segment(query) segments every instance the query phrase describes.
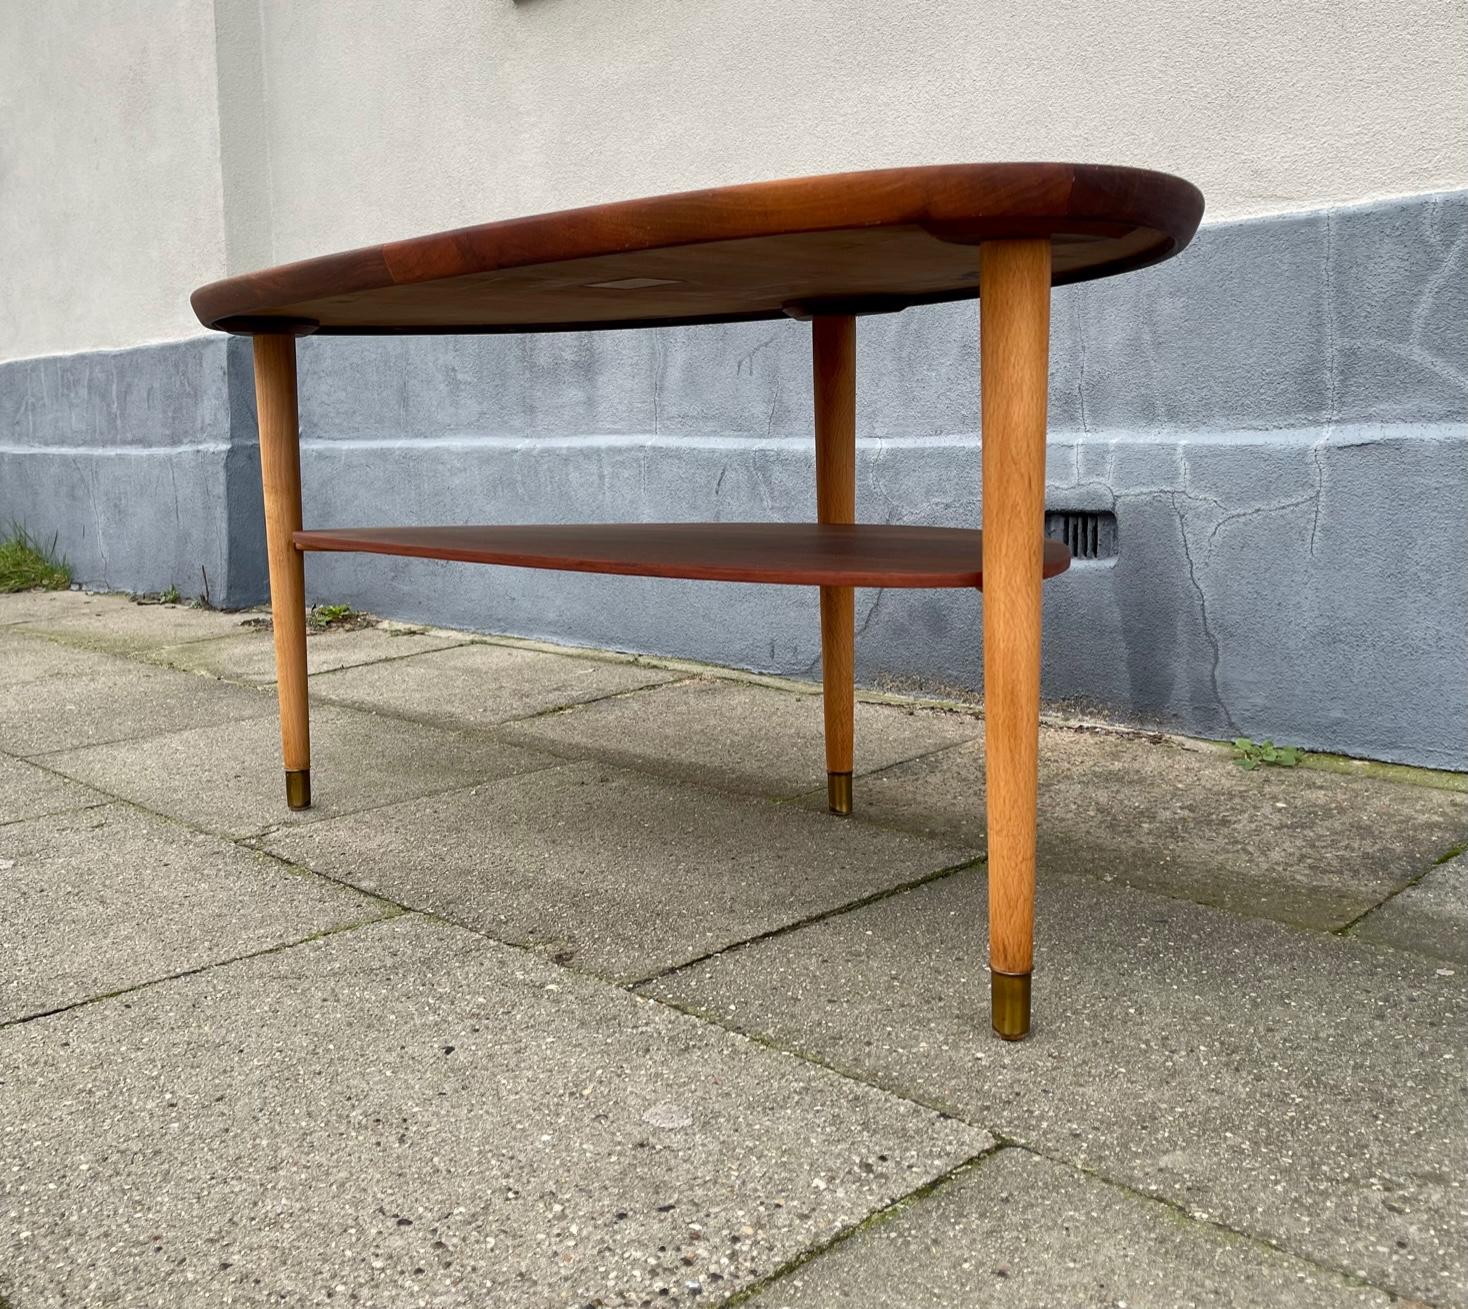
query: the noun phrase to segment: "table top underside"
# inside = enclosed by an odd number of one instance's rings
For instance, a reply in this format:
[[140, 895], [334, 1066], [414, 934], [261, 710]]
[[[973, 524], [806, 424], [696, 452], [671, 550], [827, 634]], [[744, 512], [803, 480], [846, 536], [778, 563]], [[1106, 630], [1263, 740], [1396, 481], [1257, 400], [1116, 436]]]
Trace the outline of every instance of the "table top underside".
[[1053, 281], [1058, 284], [1120, 273], [1168, 258], [1188, 244], [1202, 215], [1203, 197], [1191, 184], [1167, 174], [1106, 166], [1043, 163], [943, 165], [802, 178], [656, 197], [498, 222], [323, 257], [230, 278], [198, 289], [191, 302], [203, 324], [238, 333], [441, 333], [626, 328], [889, 311], [978, 295], [978, 245], [986, 240], [1044, 237], [1052, 242]]

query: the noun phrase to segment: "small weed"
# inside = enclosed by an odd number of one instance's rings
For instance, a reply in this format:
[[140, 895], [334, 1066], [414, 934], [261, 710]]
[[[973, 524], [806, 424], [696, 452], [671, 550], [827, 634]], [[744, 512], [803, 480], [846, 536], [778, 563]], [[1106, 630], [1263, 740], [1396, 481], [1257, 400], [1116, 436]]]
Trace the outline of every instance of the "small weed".
[[1244, 770], [1251, 770], [1261, 766], [1292, 768], [1298, 765], [1306, 752], [1299, 747], [1276, 746], [1271, 740], [1255, 741], [1249, 738], [1238, 738], [1231, 741], [1235, 751], [1234, 760]]
[[191, 603], [191, 607], [202, 610], [214, 610], [215, 606], [212, 602], [207, 571], [202, 564], [200, 568], [202, 583], [202, 594], [196, 597]]
[[342, 603], [319, 604], [308, 612], [308, 627], [310, 631], [316, 632], [354, 630], [372, 625], [375, 620], [371, 616]]
[[69, 565], [55, 553], [56, 537], [48, 548], [17, 524], [12, 526], [9, 537], [0, 542], [0, 593], [11, 593], [29, 590], [65, 590], [72, 584], [72, 574]]
[[163, 604], [176, 605], [180, 603], [181, 597], [176, 585], [172, 584], [161, 593], [159, 602]]

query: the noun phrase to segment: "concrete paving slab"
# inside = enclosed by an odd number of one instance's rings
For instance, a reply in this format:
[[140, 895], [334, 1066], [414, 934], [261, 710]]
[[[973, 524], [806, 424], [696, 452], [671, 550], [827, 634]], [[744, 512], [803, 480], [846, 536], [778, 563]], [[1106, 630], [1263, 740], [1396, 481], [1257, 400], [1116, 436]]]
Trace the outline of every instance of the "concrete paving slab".
[[286, 869], [261, 854], [193, 833], [120, 804], [0, 826], [0, 1023], [47, 1011], [175, 973], [232, 958], [390, 912], [385, 905], [320, 879]]
[[1023, 1044], [1002, 1044], [989, 1035], [984, 877], [963, 872], [818, 924], [732, 952], [654, 983], [648, 991], [934, 1104], [946, 1105], [1016, 1141], [1399, 1293], [1455, 1303], [1468, 1298], [1468, 1187], [1460, 1164], [1468, 1145], [1468, 1092], [1462, 1073], [1466, 977], [1441, 975], [1432, 960], [1079, 878], [1045, 877], [1038, 897], [1035, 1031]]
[[23, 761], [0, 755], [0, 825], [60, 812], [106, 803], [109, 798], [75, 782], [67, 780]]
[[112, 603], [117, 597], [89, 597], [70, 592], [83, 601], [108, 601], [56, 607], [53, 611], [22, 621], [17, 630], [59, 641], [106, 652], [132, 656], [168, 645], [234, 635], [249, 616], [199, 608], [184, 604], [142, 604], [132, 601], [119, 605]]
[[[588, 754], [643, 770], [750, 794], [787, 797], [818, 789], [824, 806], [826, 775], [822, 703], [818, 695], [797, 694], [741, 682], [701, 679], [531, 720], [505, 729], [511, 738], [564, 751]], [[971, 715], [858, 702], [855, 711], [855, 773], [860, 774], [968, 739], [983, 729]], [[864, 804], [865, 782], [856, 787], [857, 805]]]
[[[449, 647], [469, 639], [403, 627], [372, 627], [307, 633], [308, 672], [312, 675], [388, 659], [396, 659]], [[223, 638], [162, 647], [145, 656], [151, 661], [186, 670], [207, 673], [220, 678], [262, 686], [274, 684], [276, 676], [273, 637], [268, 629], [256, 628]]]
[[248, 692], [268, 697], [271, 715], [247, 721], [212, 725], [161, 736], [46, 756], [46, 766], [150, 809], [217, 834], [242, 838], [278, 825], [310, 824], [366, 808], [398, 802], [492, 779], [561, 765], [560, 759], [489, 739], [341, 708], [316, 708], [311, 715], [313, 807], [291, 812], [286, 805], [274, 693]]
[[1022, 1150], [1006, 1149], [965, 1170], [921, 1200], [868, 1227], [784, 1277], [747, 1302], [754, 1309], [845, 1309], [846, 1305], [900, 1306], [904, 1309], [1046, 1309], [1053, 1306], [1127, 1306], [1131, 1309], [1240, 1309], [1330, 1309], [1337, 1306], [1389, 1306], [1390, 1296], [1270, 1248], [1183, 1218], [1175, 1209]]
[[370, 708], [445, 725], [483, 727], [677, 679], [677, 674], [628, 662], [587, 659], [479, 642], [455, 646], [409, 662], [380, 663], [322, 676], [313, 681], [312, 694], [321, 700]]
[[43, 622], [63, 617], [72, 617], [85, 613], [117, 612], [133, 603], [128, 596], [117, 594], [94, 594], [68, 591], [32, 591], [0, 594], [0, 627], [28, 622]]
[[635, 979], [955, 865], [965, 852], [924, 838], [858, 827], [831, 816], [665, 781], [595, 763], [584, 763], [269, 835], [263, 845], [284, 857], [415, 908], [427, 909], [503, 940], [537, 947], [576, 967], [621, 980]]
[[20, 1309], [66, 1302], [152, 1309], [268, 1303], [545, 1307], [715, 1303], [990, 1145], [985, 1133], [446, 925], [405, 916], [0, 1032], [0, 1293]]
[[127, 661], [119, 657], [57, 644], [42, 637], [26, 635], [12, 626], [0, 629], [0, 689], [22, 685], [29, 682], [52, 680], [59, 678], [83, 678], [126, 671]]
[[1430, 871], [1417, 883], [1407, 888], [1374, 911], [1351, 929], [1351, 936], [1429, 955], [1468, 966], [1468, 854], [1461, 854]]
[[[0, 685], [0, 748], [17, 756], [38, 756], [110, 742], [132, 740], [194, 727], [278, 714], [274, 695], [250, 688], [233, 686], [206, 677], [176, 672], [37, 640], [33, 644], [47, 648], [26, 656], [36, 675]], [[72, 655], [87, 661], [85, 670], [76, 667]]]
[[[1041, 732], [1039, 852], [1041, 868], [1092, 876], [1318, 929], [1342, 927], [1419, 875], [1448, 849], [1468, 839], [1468, 794], [1300, 768], [1242, 770], [1223, 753], [1108, 732], [1045, 727]], [[984, 848], [983, 741], [978, 739], [862, 779], [857, 798], [859, 818]]]

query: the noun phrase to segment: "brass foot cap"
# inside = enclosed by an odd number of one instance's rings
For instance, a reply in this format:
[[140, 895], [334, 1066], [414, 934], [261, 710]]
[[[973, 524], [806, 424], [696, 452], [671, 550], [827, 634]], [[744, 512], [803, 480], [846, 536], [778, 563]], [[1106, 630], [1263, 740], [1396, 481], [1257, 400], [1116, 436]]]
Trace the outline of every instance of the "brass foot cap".
[[1007, 974], [994, 971], [991, 975], [991, 1009], [993, 1031], [1002, 1039], [1016, 1041], [1024, 1038], [1030, 1030], [1031, 995], [1031, 975], [1027, 973], [1021, 975]]
[[310, 769], [302, 770], [287, 770], [285, 774], [287, 804], [291, 810], [302, 810], [311, 807], [311, 792]]
[[828, 772], [828, 806], [832, 813], [844, 816], [851, 815], [853, 803], [852, 776], [850, 772], [839, 773], [835, 772]]

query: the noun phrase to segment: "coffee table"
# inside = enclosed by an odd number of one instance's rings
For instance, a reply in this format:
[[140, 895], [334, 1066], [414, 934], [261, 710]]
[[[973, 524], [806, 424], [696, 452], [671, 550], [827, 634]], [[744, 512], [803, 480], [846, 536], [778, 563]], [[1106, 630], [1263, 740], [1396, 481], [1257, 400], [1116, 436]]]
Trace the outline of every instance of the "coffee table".
[[[980, 587], [985, 592], [983, 645], [992, 1026], [1000, 1037], [1019, 1040], [1030, 1028], [1042, 581], [1068, 567], [1069, 551], [1043, 535], [1050, 287], [1130, 271], [1168, 258], [1188, 244], [1202, 216], [1203, 198], [1193, 185], [1167, 174], [1119, 167], [1054, 163], [975, 163], [880, 170], [766, 182], [649, 198], [496, 222], [307, 260], [219, 281], [195, 291], [191, 304], [206, 327], [252, 336], [287, 804], [308, 808], [311, 794], [303, 559], [306, 551], [351, 551], [576, 571], [818, 586], [829, 808], [842, 815], [852, 810], [854, 587]], [[392, 526], [302, 530], [295, 338], [302, 335], [586, 331], [778, 319], [787, 316], [811, 322], [817, 523]], [[857, 317], [980, 296], [982, 529], [858, 524], [855, 513], [855, 346]]]

